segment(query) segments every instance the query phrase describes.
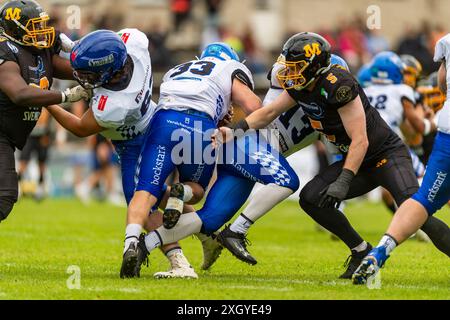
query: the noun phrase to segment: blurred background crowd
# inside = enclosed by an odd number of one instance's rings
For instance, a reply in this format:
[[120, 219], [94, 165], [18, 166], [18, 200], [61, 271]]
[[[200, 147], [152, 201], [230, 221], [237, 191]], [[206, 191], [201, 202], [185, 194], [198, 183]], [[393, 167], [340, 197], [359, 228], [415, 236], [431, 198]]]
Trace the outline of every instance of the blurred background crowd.
[[[450, 0], [318, 0], [314, 1], [296, 0], [148, 0], [39, 0], [53, 20], [53, 25], [74, 40], [94, 30], [101, 29], [119, 30], [124, 27], [135, 27], [146, 33], [150, 41], [150, 47], [155, 83], [153, 100], [157, 101], [160, 80], [165, 71], [177, 64], [199, 55], [206, 43], [217, 41], [227, 42], [236, 50], [254, 75], [258, 93], [263, 95], [269, 84], [266, 78], [266, 74], [277, 57], [285, 40], [297, 32], [310, 31], [319, 33], [329, 41], [334, 51], [345, 59], [354, 73], [378, 52], [392, 50], [400, 54], [412, 54], [422, 63], [424, 77], [438, 68], [432, 59], [435, 42], [450, 30], [450, 21], [444, 19], [442, 12], [450, 12]], [[43, 164], [42, 157], [18, 156], [22, 195], [33, 195], [38, 200], [44, 196], [63, 197], [77, 196], [86, 203], [93, 199], [106, 200], [119, 205], [124, 205], [116, 159], [111, 144], [100, 136], [87, 139], [79, 139], [66, 132], [48, 117], [43, 116], [34, 134], [49, 146], [47, 166]], [[307, 149], [300, 157], [305, 160], [293, 165], [299, 169], [302, 181], [308, 180], [318, 168], [310, 153]], [[67, 107], [80, 116], [88, 108], [83, 102]], [[380, 22], [379, 28], [370, 28], [370, 21]], [[66, 87], [71, 84], [58, 82], [56, 86]]]

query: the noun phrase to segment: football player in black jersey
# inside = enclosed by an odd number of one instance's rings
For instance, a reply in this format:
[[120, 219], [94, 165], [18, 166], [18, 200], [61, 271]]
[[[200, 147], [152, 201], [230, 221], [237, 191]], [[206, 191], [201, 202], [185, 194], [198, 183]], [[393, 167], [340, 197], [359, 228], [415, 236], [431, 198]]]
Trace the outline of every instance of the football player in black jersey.
[[73, 79], [70, 62], [60, 57], [59, 53], [63, 47], [59, 35], [56, 37], [55, 29], [47, 25], [49, 17], [37, 2], [30, 0], [10, 0], [0, 8], [0, 177], [0, 221], [6, 219], [17, 200], [18, 192], [18, 179], [15, 167], [14, 153], [16, 148], [22, 150], [29, 135], [39, 119], [42, 107], [67, 102], [74, 102], [88, 97], [88, 93], [81, 87], [70, 88], [63, 92], [50, 90], [54, 77], [65, 79]]
[[[341, 201], [363, 195], [381, 185], [391, 192], [398, 205], [413, 195], [419, 188], [408, 150], [401, 140], [389, 127], [369, 102], [358, 82], [349, 72], [330, 63], [330, 45], [323, 37], [314, 33], [305, 32], [294, 35], [286, 42], [279, 62], [285, 66], [277, 75], [285, 91], [273, 102], [264, 108], [257, 110], [233, 128], [243, 130], [263, 128], [277, 117], [298, 103], [308, 117], [313, 128], [326, 137], [328, 141], [336, 145], [344, 155], [344, 159], [329, 166], [309, 182], [303, 189], [300, 195], [300, 205], [315, 221], [340, 238], [351, 250], [348, 268], [340, 278], [349, 279], [364, 257], [372, 248], [352, 227], [344, 214], [337, 209]], [[434, 218], [428, 220], [422, 229], [429, 235], [434, 244], [448, 255], [450, 251], [450, 244], [441, 242], [441, 233], [450, 231], [444, 223]], [[223, 127], [212, 139], [230, 139], [233, 135], [232, 129]], [[239, 247], [234, 254], [239, 254]]]

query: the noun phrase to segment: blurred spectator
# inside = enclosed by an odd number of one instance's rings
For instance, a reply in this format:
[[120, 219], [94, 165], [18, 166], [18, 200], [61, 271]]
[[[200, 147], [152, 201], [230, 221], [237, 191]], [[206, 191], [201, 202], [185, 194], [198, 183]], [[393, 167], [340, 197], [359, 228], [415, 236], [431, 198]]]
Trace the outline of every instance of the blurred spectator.
[[355, 20], [348, 23], [344, 26], [342, 30], [338, 36], [338, 45], [343, 58], [345, 59], [352, 71], [353, 70], [357, 70], [367, 59], [368, 52], [367, 51], [367, 40], [362, 28], [359, 20]]
[[175, 33], [179, 31], [182, 24], [189, 18], [191, 10], [191, 0], [171, 0], [171, 5], [170, 7], [172, 12], [174, 16], [174, 27]]
[[166, 45], [168, 33], [161, 24], [159, 20], [155, 20], [155, 21], [147, 33], [147, 36], [149, 40], [149, 50], [152, 62], [153, 70], [162, 72], [166, 70], [173, 65], [171, 54]]
[[428, 43], [427, 38], [429, 35], [428, 25], [423, 25], [421, 31], [410, 29], [406, 30], [405, 35], [400, 39], [397, 51], [399, 55], [405, 54], [409, 54], [413, 56], [420, 61], [423, 67], [424, 74], [429, 74], [435, 70], [435, 65], [433, 61], [433, 57], [432, 53], [428, 48]]
[[367, 49], [371, 56], [373, 56], [383, 51], [388, 51], [390, 48], [389, 42], [387, 40], [381, 33], [380, 30], [374, 29], [369, 31], [367, 35]]

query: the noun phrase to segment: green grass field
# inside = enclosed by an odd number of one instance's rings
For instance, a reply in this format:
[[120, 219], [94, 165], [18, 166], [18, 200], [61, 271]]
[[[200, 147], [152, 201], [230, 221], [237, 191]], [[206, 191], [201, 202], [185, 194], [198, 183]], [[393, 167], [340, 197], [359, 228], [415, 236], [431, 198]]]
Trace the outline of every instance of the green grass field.
[[[354, 286], [348, 281], [337, 279], [343, 268], [348, 252], [342, 243], [331, 241], [329, 235], [317, 232], [312, 220], [301, 212], [296, 202], [285, 202], [252, 228], [250, 235], [253, 245], [250, 250], [260, 263], [252, 267], [238, 261], [228, 253], [224, 252], [211, 271], [202, 272], [199, 267], [202, 260], [201, 246], [198, 240], [191, 238], [181, 241], [184, 251], [199, 274], [199, 280], [153, 280], [152, 273], [168, 269], [168, 264], [160, 252], [154, 251], [150, 257], [151, 263], [149, 268], [143, 268], [141, 278], [125, 280], [119, 278], [125, 217], [125, 210], [99, 203], [86, 207], [77, 201], [65, 200], [58, 201], [50, 200], [37, 204], [30, 200], [23, 200], [15, 208], [9, 219], [0, 225], [0, 299], [277, 299], [450, 299], [450, 260], [430, 244], [410, 240], [395, 252], [382, 273], [382, 289], [376, 290]], [[353, 224], [372, 244], [376, 244], [388, 225], [391, 217], [381, 205], [366, 203], [352, 203], [345, 209]], [[67, 281], [71, 275], [67, 273], [68, 266], [79, 266], [81, 273], [81, 289], [68, 290]], [[449, 209], [445, 209], [437, 215], [449, 224], [450, 220]]]

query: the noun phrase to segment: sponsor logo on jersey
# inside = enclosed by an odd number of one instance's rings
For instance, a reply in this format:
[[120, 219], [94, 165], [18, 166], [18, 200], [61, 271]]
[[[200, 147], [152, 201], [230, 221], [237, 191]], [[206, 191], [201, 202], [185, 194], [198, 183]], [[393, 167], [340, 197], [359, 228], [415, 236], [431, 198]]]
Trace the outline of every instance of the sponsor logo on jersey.
[[108, 98], [108, 96], [106, 96], [102, 95], [100, 98], [98, 105], [98, 110], [100, 111], [104, 111]]
[[20, 20], [21, 18], [21, 9], [19, 8], [8, 8], [6, 11], [5, 19], [8, 20]]
[[17, 54], [19, 51], [19, 50], [16, 46], [9, 42], [7, 42], [8, 47], [10, 48], [13, 53]]
[[122, 33], [124, 34], [119, 34], [119, 36], [121, 36], [122, 41], [126, 44], [129, 39], [130, 35], [130, 33]]
[[114, 62], [114, 55], [112, 54], [108, 55], [108, 56], [97, 59], [90, 59], [88, 63], [90, 67], [99, 67], [104, 65], [109, 64]]
[[304, 46], [305, 56], [308, 58], [310, 58], [315, 55], [319, 55], [322, 53], [319, 43], [313, 43], [311, 44], [306, 44], [308, 45]]
[[430, 190], [429, 188], [429, 193], [427, 198], [429, 202], [433, 203], [440, 190], [440, 189], [444, 183], [447, 177], [447, 173], [441, 171], [437, 173], [437, 176], [432, 188]]
[[162, 171], [165, 159], [166, 153], [166, 147], [164, 146], [159, 145], [157, 148], [158, 152], [156, 159], [155, 165], [152, 170], [153, 170], [153, 180], [151, 184], [159, 186], [161, 178]]
[[299, 103], [307, 115], [314, 118], [322, 118], [324, 113], [324, 110], [317, 104], [313, 102], [309, 104], [303, 103]]

